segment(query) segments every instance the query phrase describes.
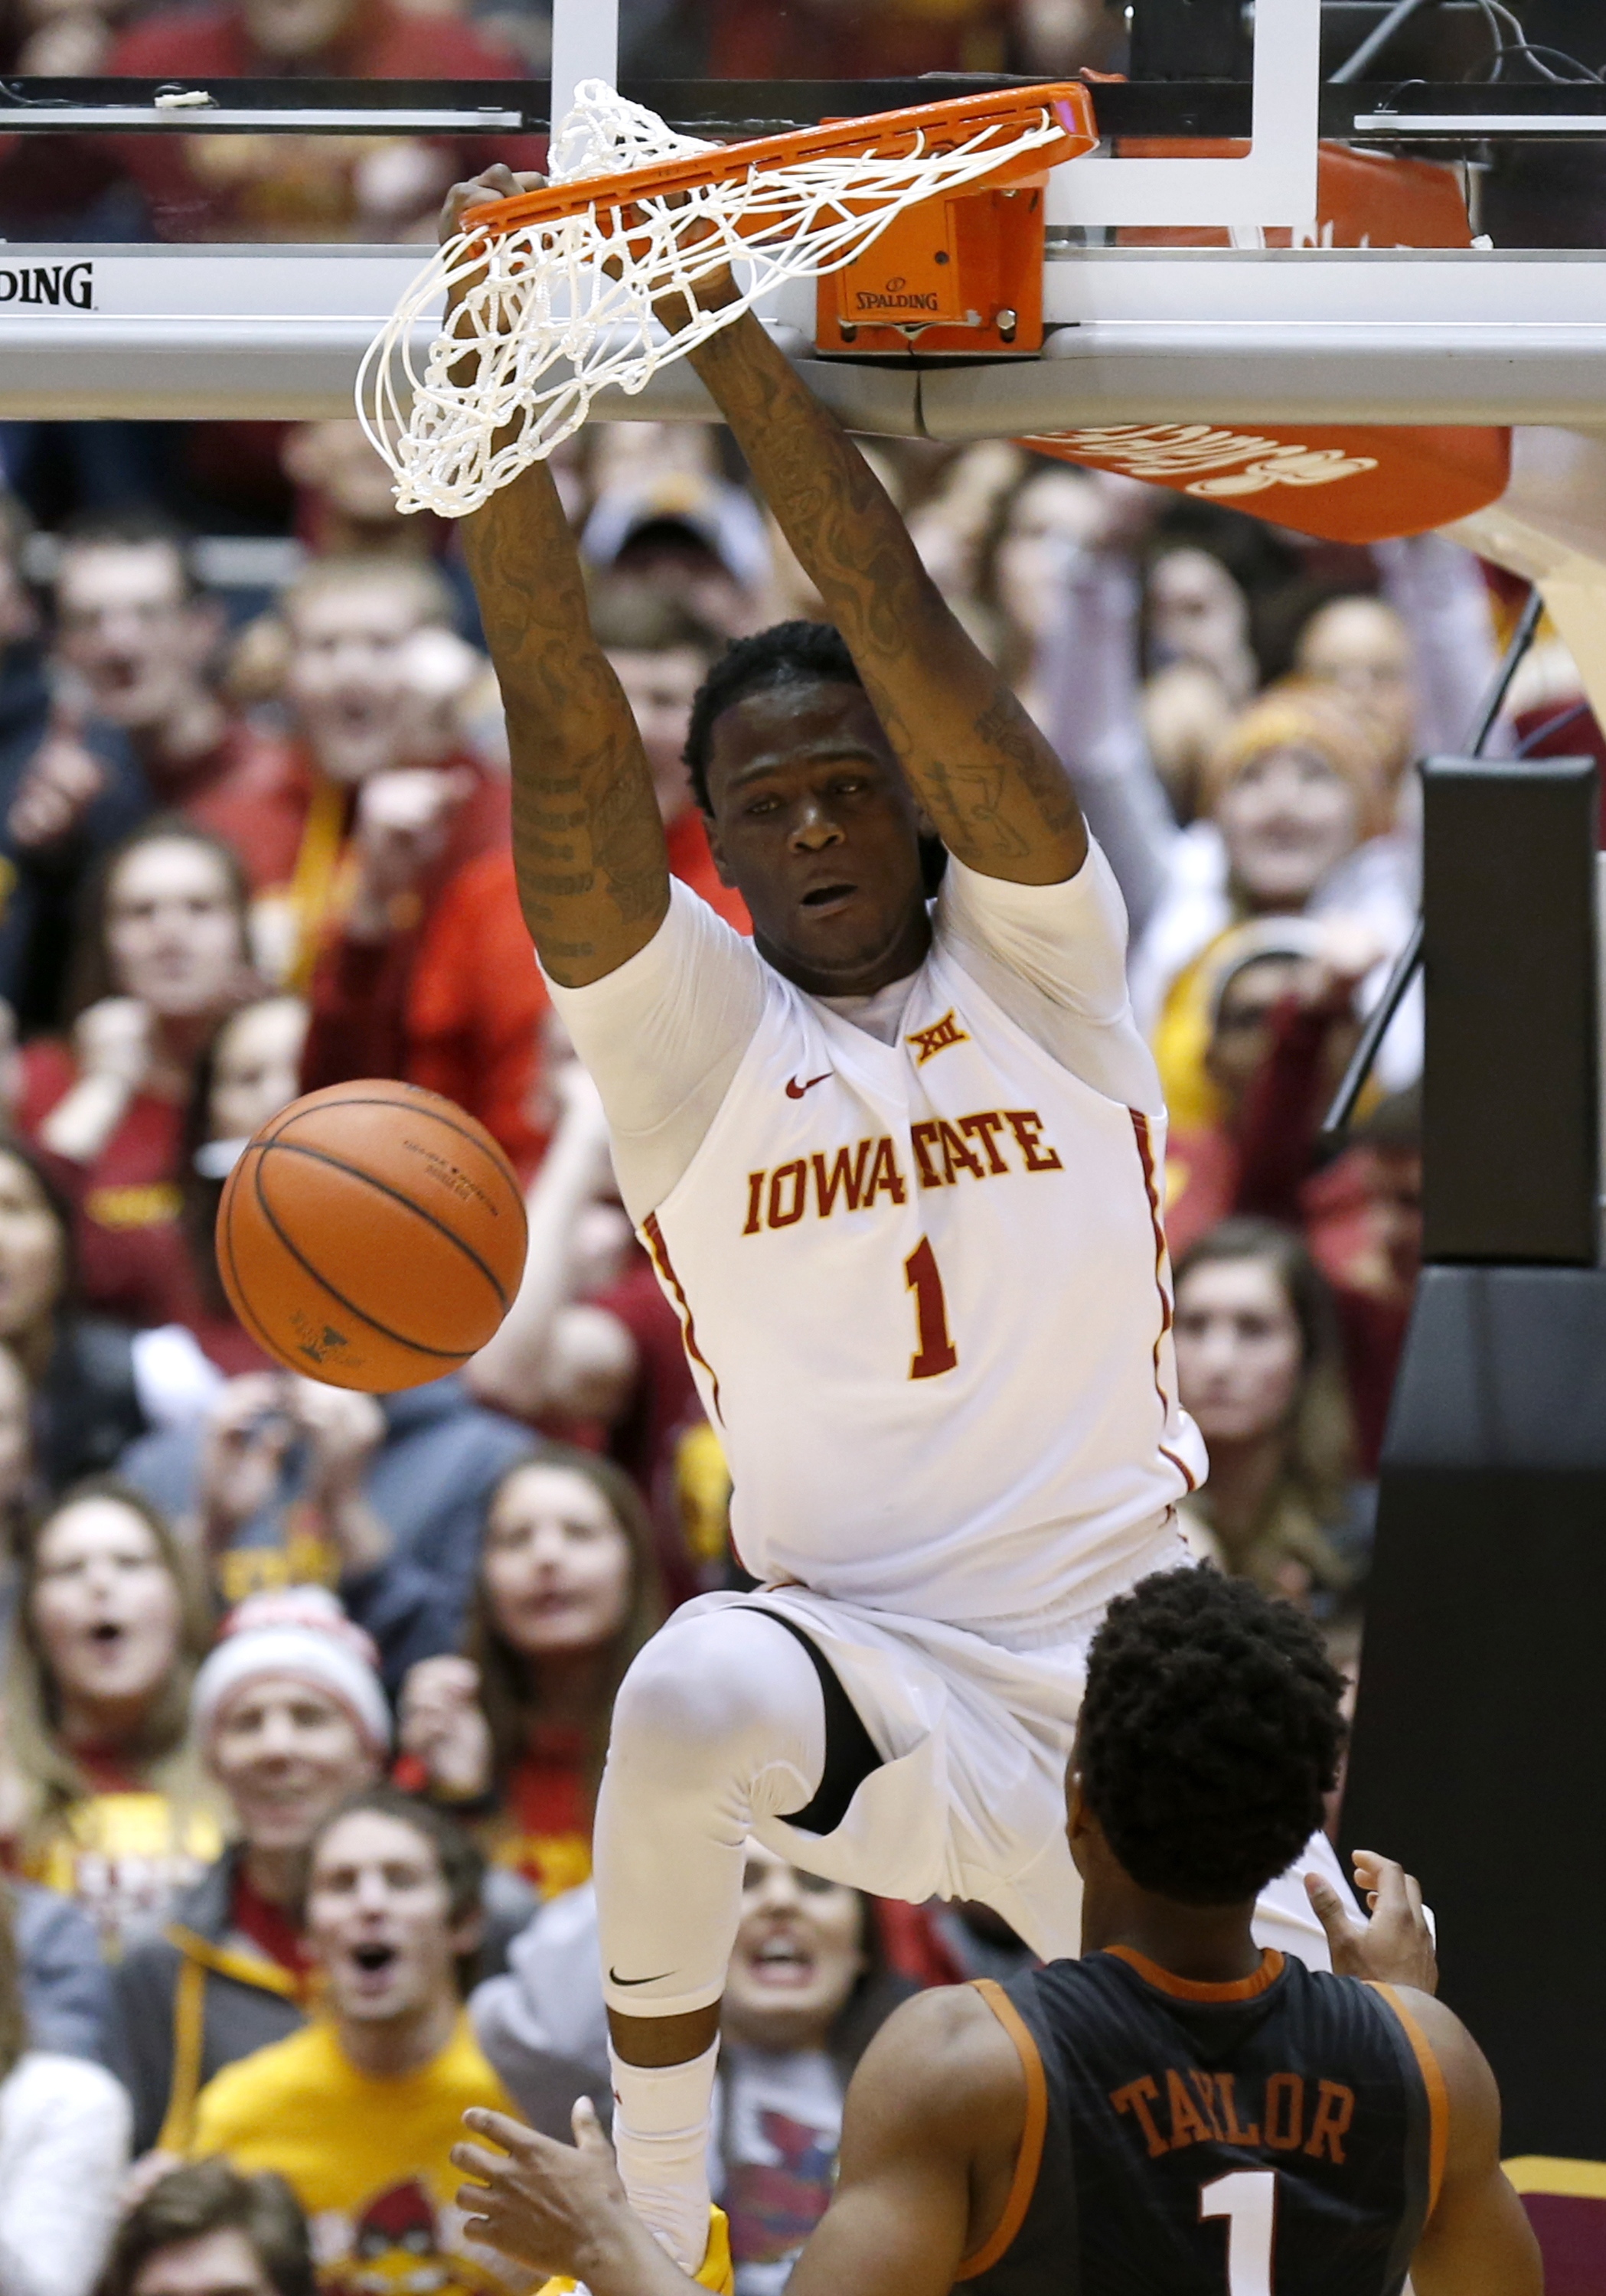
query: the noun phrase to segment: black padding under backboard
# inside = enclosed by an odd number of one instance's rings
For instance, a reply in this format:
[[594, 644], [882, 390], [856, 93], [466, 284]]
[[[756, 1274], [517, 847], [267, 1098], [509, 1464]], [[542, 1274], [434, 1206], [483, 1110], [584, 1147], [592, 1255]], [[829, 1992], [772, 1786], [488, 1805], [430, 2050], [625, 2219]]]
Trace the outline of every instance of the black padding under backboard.
[[1431, 758], [1424, 768], [1424, 890], [1427, 1059], [1424, 1086], [1424, 1256], [1430, 1261], [1595, 1266], [1599, 1257], [1600, 1122], [1595, 902], [1598, 805], [1595, 766], [1591, 758], [1496, 761]]
[[1548, 1268], [1429, 1267], [1422, 1278], [1385, 1447], [1358, 1708], [1342, 1826], [1345, 1843], [1395, 1856], [1419, 1875], [1438, 1922], [1442, 1995], [1486, 2049], [1503, 2090], [1504, 2152], [1606, 2161], [1606, 1987], [1598, 1975], [1606, 1861], [1606, 1271]]

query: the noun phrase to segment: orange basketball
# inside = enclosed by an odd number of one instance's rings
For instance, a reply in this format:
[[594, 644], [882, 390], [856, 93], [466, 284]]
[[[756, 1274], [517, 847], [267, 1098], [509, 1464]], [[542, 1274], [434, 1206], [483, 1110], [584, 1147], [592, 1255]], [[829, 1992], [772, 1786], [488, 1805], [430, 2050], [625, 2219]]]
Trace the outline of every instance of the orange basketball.
[[247, 1145], [226, 1182], [217, 1219], [218, 1261], [224, 1285], [243, 1327], [282, 1365], [325, 1382], [380, 1394], [418, 1385], [457, 1369], [494, 1334], [517, 1291], [526, 1252], [526, 1221], [519, 1186], [507, 1157], [485, 1128], [445, 1096], [385, 1078], [327, 1086], [285, 1107]]

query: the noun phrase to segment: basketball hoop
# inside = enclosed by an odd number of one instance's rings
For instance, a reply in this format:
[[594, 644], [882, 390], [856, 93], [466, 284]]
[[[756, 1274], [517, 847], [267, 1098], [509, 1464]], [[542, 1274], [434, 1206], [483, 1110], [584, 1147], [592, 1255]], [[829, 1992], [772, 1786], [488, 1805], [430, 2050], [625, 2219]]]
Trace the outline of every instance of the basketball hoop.
[[[1018, 181], [1095, 148], [1089, 93], [1079, 82], [1009, 88], [721, 146], [682, 135], [600, 81], [582, 82], [553, 147], [548, 186], [475, 208], [420, 275], [362, 363], [357, 407], [366, 435], [396, 473], [399, 507], [461, 517], [579, 429], [601, 390], [638, 393], [656, 369], [708, 340], [780, 282], [846, 266], [910, 207], [970, 187]], [[692, 305], [696, 288], [728, 266], [737, 266], [738, 295], [716, 310], [699, 310], [672, 336], [654, 320], [654, 304], [677, 293]], [[410, 352], [413, 332], [444, 291], [460, 299], [418, 375]]]

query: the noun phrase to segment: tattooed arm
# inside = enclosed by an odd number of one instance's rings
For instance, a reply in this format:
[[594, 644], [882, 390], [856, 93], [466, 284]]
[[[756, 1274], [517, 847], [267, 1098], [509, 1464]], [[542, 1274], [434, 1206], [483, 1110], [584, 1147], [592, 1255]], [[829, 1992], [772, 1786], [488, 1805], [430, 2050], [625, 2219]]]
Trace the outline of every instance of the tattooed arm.
[[[669, 906], [669, 873], [663, 827], [640, 737], [617, 679], [591, 633], [576, 546], [549, 471], [545, 462], [533, 464], [462, 521], [466, 556], [505, 708], [512, 760], [514, 858], [523, 912], [547, 973], [564, 987], [583, 987], [615, 971], [653, 939]], [[498, 167], [450, 193], [441, 229], [449, 236], [465, 207], [522, 188], [508, 170]]]
[[834, 416], [819, 406], [755, 319], [749, 314], [690, 353], [690, 359], [736, 435], [765, 499], [849, 646], [877, 716], [915, 791], [949, 849], [980, 873], [1023, 883], [1056, 883], [1076, 874], [1087, 852], [1087, 834], [1069, 779], [1059, 759], [1009, 686], [963, 629], [929, 578], [891, 500]]

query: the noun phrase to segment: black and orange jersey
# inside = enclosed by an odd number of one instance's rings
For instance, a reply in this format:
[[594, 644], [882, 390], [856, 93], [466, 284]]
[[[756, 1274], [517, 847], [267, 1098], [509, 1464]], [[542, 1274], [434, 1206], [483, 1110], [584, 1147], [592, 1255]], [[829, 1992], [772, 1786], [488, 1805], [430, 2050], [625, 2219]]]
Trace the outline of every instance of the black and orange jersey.
[[960, 2273], [970, 2296], [1397, 2296], [1437, 2190], [1447, 2128], [1444, 2082], [1406, 2004], [1388, 1988], [1319, 1973], [1269, 1952], [1255, 1977], [1225, 1986], [1183, 1982], [1123, 1947], [979, 1988], [1017, 2045], [1027, 2079], [1027, 2120], [1009, 2205], [993, 2236]]

